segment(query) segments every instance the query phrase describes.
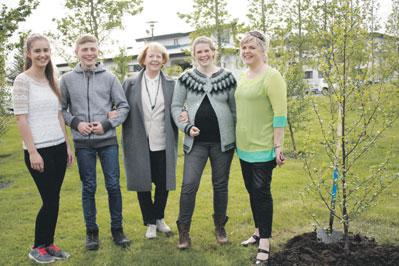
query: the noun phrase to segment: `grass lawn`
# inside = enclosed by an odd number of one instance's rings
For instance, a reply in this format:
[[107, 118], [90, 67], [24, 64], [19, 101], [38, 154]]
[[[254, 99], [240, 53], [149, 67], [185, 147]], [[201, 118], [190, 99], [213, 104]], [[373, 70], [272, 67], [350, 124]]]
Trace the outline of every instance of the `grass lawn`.
[[[61, 194], [61, 204], [55, 242], [71, 254], [70, 260], [58, 263], [65, 265], [249, 265], [256, 251], [255, 247], [242, 248], [239, 243], [251, 235], [253, 228], [252, 217], [237, 158], [235, 157], [231, 169], [228, 212], [230, 219], [226, 227], [231, 244], [223, 246], [217, 245], [213, 234], [212, 205], [212, 190], [209, 164], [203, 175], [200, 189], [197, 196], [196, 207], [193, 219], [191, 234], [193, 249], [180, 252], [176, 247], [178, 239], [175, 222], [178, 214], [180, 186], [182, 177], [182, 166], [183, 158], [180, 153], [178, 162], [177, 179], [178, 189], [170, 193], [165, 220], [176, 234], [170, 238], [160, 235], [156, 240], [147, 240], [144, 236], [147, 227], [143, 226], [136, 193], [127, 191], [123, 166], [121, 169], [121, 181], [123, 200], [124, 231], [133, 242], [129, 249], [123, 250], [115, 246], [111, 241], [107, 196], [100, 168], [98, 168], [97, 209], [97, 218], [100, 229], [101, 248], [96, 252], [86, 252], [84, 248], [85, 230], [81, 205], [81, 187], [76, 162], [67, 171]], [[9, 182], [9, 186], [0, 189], [0, 265], [32, 265], [27, 256], [34, 237], [34, 222], [40, 203], [39, 194], [24, 164], [20, 138], [15, 122], [11, 122], [9, 130], [0, 140], [0, 183], [4, 185]], [[324, 209], [312, 198], [302, 199], [301, 195], [309, 181], [303, 169], [303, 162], [298, 159], [289, 159], [284, 167], [276, 169], [273, 175], [274, 220], [272, 249], [276, 251], [289, 239], [296, 235], [313, 230], [312, 213], [326, 226], [328, 222], [328, 212]], [[399, 244], [399, 181], [382, 194], [377, 203], [351, 223], [351, 230], [375, 238], [378, 242]], [[383, 153], [387, 147], [393, 146], [392, 171], [399, 172], [399, 127], [398, 122], [385, 133], [376, 148], [377, 154]], [[363, 161], [361, 171], [367, 172], [369, 166], [377, 162], [379, 158], [370, 154]], [[298, 146], [302, 145], [301, 138], [310, 131], [298, 132]], [[396, 88], [393, 99], [399, 104]], [[317, 129], [315, 120], [309, 125]], [[289, 146], [288, 139], [286, 136], [286, 146]]]

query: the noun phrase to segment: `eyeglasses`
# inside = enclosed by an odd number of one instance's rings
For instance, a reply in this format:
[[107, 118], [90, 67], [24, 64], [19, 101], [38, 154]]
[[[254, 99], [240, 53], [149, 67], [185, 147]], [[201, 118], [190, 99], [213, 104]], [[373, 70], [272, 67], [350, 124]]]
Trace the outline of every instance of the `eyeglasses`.
[[263, 34], [257, 31], [249, 31], [248, 34], [253, 37], [257, 38], [263, 42], [266, 42], [266, 40]]

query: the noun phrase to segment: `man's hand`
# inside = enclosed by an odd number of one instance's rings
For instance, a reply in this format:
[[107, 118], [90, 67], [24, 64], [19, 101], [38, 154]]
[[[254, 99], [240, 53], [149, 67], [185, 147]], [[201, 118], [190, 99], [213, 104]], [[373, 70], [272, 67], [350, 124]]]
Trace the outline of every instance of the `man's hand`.
[[92, 127], [91, 123], [84, 122], [80, 122], [78, 125], [78, 130], [80, 133], [81, 134], [85, 136], [90, 135], [88, 134], [92, 133]]
[[93, 122], [91, 123], [92, 127], [92, 132], [97, 135], [101, 135], [104, 134], [104, 130], [101, 123], [99, 122]]

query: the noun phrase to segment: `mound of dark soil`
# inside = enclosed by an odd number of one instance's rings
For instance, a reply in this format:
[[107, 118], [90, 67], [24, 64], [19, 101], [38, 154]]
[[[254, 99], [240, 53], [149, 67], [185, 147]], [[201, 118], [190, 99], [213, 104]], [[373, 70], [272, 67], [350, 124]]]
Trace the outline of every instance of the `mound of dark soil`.
[[316, 232], [296, 236], [287, 242], [283, 249], [279, 252], [271, 255], [271, 265], [330, 265], [387, 265], [399, 265], [399, 246], [385, 245], [380, 245], [373, 239], [362, 236], [358, 234], [354, 235], [350, 235], [350, 250], [348, 255], [345, 255], [343, 242], [330, 244], [326, 244], [318, 242], [316, 236]]

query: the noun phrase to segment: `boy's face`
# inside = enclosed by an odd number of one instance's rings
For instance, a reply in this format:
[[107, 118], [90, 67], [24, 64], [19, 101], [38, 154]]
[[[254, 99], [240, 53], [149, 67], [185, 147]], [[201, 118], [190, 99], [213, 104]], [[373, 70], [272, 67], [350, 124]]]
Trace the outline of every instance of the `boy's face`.
[[87, 43], [80, 44], [76, 50], [76, 54], [81, 64], [82, 68], [89, 69], [93, 68], [95, 66], [98, 55], [98, 47], [97, 43], [93, 42], [85, 42]]

